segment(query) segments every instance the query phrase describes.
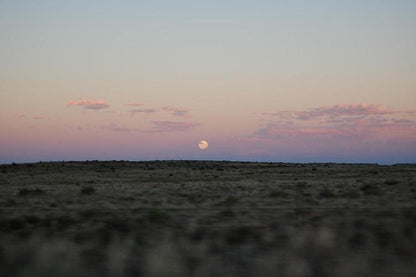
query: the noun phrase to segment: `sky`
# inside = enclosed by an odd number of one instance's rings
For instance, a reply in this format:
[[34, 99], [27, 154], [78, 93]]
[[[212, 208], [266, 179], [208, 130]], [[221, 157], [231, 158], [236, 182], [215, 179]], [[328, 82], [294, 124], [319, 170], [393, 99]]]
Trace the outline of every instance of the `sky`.
[[[247, 0], [175, 1], [121, 1], [0, 0], [0, 163], [75, 160], [146, 160], [179, 159], [303, 162], [366, 162], [386, 164], [416, 162], [416, 15], [416, 1], [394, 0], [309, 1]], [[210, 146], [203, 151], [197, 147], [200, 140], [207, 140]]]

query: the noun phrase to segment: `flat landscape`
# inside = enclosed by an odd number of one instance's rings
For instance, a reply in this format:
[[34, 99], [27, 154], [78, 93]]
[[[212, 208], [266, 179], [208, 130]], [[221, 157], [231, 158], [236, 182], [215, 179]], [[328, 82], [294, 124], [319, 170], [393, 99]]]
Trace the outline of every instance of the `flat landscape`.
[[140, 162], [118, 161], [86, 161], [82, 162], [47, 162], [0, 165], [0, 276], [252, 276], [416, 276], [416, 164], [393, 165], [316, 163], [304, 164], [213, 161], [152, 161]]

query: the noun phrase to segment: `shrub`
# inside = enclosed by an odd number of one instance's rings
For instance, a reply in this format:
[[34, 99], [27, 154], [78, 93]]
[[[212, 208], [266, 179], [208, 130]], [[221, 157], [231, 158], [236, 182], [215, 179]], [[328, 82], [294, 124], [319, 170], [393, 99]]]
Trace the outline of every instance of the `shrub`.
[[23, 229], [25, 226], [25, 221], [23, 219], [17, 218], [13, 218], [9, 220], [9, 226], [8, 226], [10, 230], [16, 230]]
[[236, 245], [244, 243], [251, 239], [257, 239], [259, 236], [255, 229], [253, 227], [247, 226], [237, 226], [235, 227], [231, 227], [227, 232], [225, 235], [225, 239], [228, 244], [232, 245]]
[[334, 192], [328, 188], [326, 187], [324, 188], [320, 191], [320, 192], [319, 196], [323, 198], [332, 198], [336, 196]]
[[147, 217], [149, 222], [154, 223], [164, 223], [170, 219], [170, 217], [168, 213], [157, 208], [153, 208], [149, 210]]
[[306, 188], [307, 184], [308, 183], [304, 181], [300, 181], [296, 183], [296, 188], [300, 190]]
[[399, 180], [391, 179], [387, 179], [389, 180], [385, 180], [384, 184], [389, 185], [396, 185], [400, 183], [400, 182]]
[[96, 189], [94, 187], [88, 186], [87, 187], [83, 187], [80, 192], [81, 192], [81, 194], [91, 195], [92, 194], [96, 192]]
[[221, 205], [225, 205], [225, 206], [229, 207], [233, 206], [239, 202], [239, 199], [237, 197], [233, 196], [228, 196], [225, 200], [221, 202]]
[[345, 191], [341, 194], [342, 197], [349, 198], [357, 198], [361, 195], [360, 194], [358, 191], [351, 189], [349, 189]]
[[365, 184], [359, 188], [361, 189], [359, 190], [363, 191], [364, 194], [369, 195], [376, 195], [380, 193], [380, 192], [377, 186], [373, 184]]
[[218, 214], [219, 216], [224, 217], [235, 217], [236, 215], [234, 211], [230, 208], [228, 208], [221, 210]]
[[43, 190], [38, 188], [34, 189], [22, 188], [24, 189], [20, 189], [18, 193], [19, 196], [36, 195], [40, 195], [44, 193], [44, 191]]
[[282, 190], [275, 190], [271, 192], [270, 191], [269, 197], [276, 198], [280, 198], [287, 197], [288, 195], [288, 193], [286, 191]]

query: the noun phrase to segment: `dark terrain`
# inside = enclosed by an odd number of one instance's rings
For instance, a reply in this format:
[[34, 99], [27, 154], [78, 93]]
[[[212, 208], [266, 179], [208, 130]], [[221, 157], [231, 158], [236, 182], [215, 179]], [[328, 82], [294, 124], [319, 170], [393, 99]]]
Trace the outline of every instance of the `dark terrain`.
[[416, 164], [408, 164], [385, 166], [373, 164], [312, 164], [256, 163], [205, 161], [163, 161], [141, 162], [114, 161], [110, 162], [88, 161], [0, 165], [0, 276], [217, 276], [416, 276]]

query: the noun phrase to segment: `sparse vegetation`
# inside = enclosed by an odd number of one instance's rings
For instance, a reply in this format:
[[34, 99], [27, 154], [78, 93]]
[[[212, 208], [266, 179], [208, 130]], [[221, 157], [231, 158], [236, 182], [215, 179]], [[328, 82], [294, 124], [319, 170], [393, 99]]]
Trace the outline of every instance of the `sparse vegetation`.
[[342, 197], [353, 199], [359, 198], [360, 197], [360, 193], [356, 190], [352, 189], [348, 189], [344, 191], [339, 195]]
[[288, 196], [288, 193], [286, 191], [282, 190], [274, 190], [270, 192], [269, 197], [276, 198], [284, 198]]
[[254, 228], [250, 226], [247, 226], [244, 225], [240, 226], [236, 226], [232, 227], [228, 230], [227, 231], [225, 235], [225, 239], [227, 243], [233, 245], [242, 244], [246, 242], [251, 239], [256, 239], [258, 238], [258, 234]]
[[86, 187], [81, 188], [80, 192], [82, 193], [80, 194], [89, 195], [90, 195], [96, 192], [96, 189], [94, 187], [90, 186], [86, 186]]
[[360, 189], [365, 195], [376, 195], [380, 194], [380, 190], [376, 184], [365, 184], [361, 186]]
[[229, 196], [218, 204], [221, 206], [225, 206], [230, 207], [236, 205], [240, 200], [240, 199], [234, 196]]
[[226, 208], [222, 210], [218, 213], [220, 216], [221, 217], [235, 217], [236, 215], [236, 213], [230, 208]]
[[29, 188], [23, 188], [19, 190], [18, 195], [21, 196], [27, 196], [34, 195], [32, 196], [44, 194], [45, 193], [43, 189], [37, 188], [33, 189]]
[[152, 207], [148, 212], [147, 219], [148, 217], [149, 222], [154, 223], [166, 223], [170, 218], [169, 214], [166, 212], [155, 207]]
[[308, 183], [304, 181], [297, 181], [295, 185], [298, 190], [302, 190], [302, 189], [306, 188]]
[[395, 179], [387, 179], [389, 180], [385, 180], [384, 183], [384, 184], [389, 185], [396, 185], [400, 183], [400, 181]]
[[326, 187], [324, 187], [324, 188], [320, 190], [319, 196], [322, 198], [332, 198], [336, 197], [336, 195], [330, 188]]
[[[414, 207], [416, 196], [416, 165], [383, 166], [360, 164], [329, 164], [246, 163], [209, 161], [152, 161], [146, 162], [88, 161], [84, 162], [71, 162], [1, 165], [0, 170], [7, 170], [7, 175], [1, 175], [0, 212], [0, 275], [9, 277], [30, 276], [127, 276], [181, 276], [185, 277], [218, 276], [380, 276], [397, 276], [397, 272], [413, 273], [416, 250], [416, 213]], [[314, 166], [318, 172], [311, 172]]]

